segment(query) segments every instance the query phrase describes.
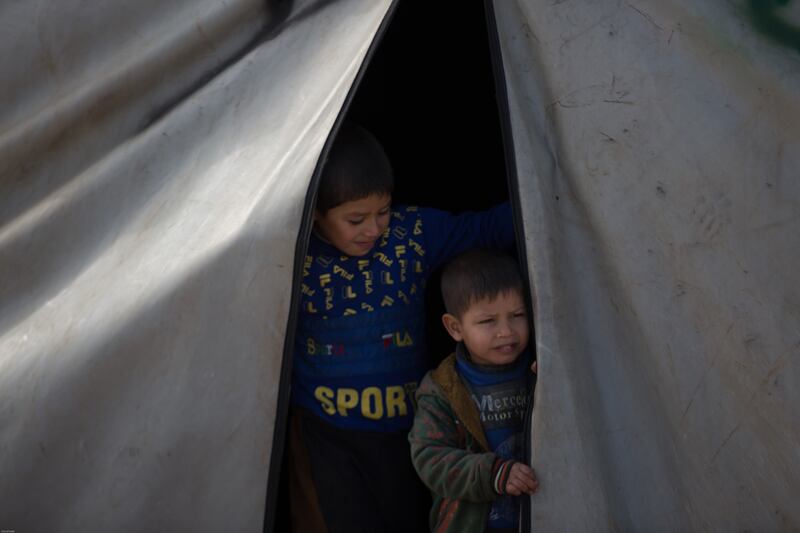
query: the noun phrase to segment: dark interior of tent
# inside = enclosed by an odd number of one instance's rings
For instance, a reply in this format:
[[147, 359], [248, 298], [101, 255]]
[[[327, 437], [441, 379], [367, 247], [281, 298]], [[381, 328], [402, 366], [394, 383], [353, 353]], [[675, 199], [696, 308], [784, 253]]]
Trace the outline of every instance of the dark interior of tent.
[[[368, 66], [347, 114], [347, 119], [362, 125], [373, 133], [385, 148], [394, 169], [396, 183], [393, 199], [396, 204], [429, 206], [452, 212], [486, 209], [509, 198], [500, 121], [484, 12], [482, 2], [469, 2], [457, 9], [429, 6], [425, 3], [401, 2]], [[447, 352], [452, 346], [439, 321], [443, 308], [435, 274], [428, 288], [429, 344], [433, 353]]]
[[[463, 2], [455, 8], [450, 4], [406, 1], [397, 3], [393, 15], [376, 45], [343, 119], [363, 125], [375, 135], [389, 156], [395, 175], [394, 203], [432, 207], [456, 213], [486, 209], [507, 199], [509, 194], [500, 116], [483, 2]], [[426, 300], [428, 343], [432, 366], [453, 349], [453, 343], [442, 327], [440, 319], [444, 309], [439, 290], [438, 271], [428, 283]], [[265, 531], [290, 531], [285, 453], [274, 516], [265, 518]]]

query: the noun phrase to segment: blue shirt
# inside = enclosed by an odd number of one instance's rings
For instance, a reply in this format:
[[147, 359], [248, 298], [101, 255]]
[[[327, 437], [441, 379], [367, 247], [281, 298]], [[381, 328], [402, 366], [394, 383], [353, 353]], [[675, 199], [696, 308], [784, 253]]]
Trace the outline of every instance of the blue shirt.
[[[530, 384], [528, 368], [530, 364], [530, 357], [527, 352], [522, 353], [512, 364], [495, 366], [477, 365], [468, 360], [468, 356], [463, 344], [459, 344], [457, 350], [456, 367], [457, 371], [469, 388], [480, 415], [482, 426], [491, 450], [498, 456], [504, 459], [514, 459], [520, 461], [524, 459], [524, 436], [523, 432], [525, 416], [530, 396]], [[491, 528], [512, 528], [517, 526], [518, 522], [520, 503], [519, 496], [501, 495], [492, 502], [487, 524]]]
[[409, 429], [413, 420], [413, 397], [418, 383], [428, 367], [424, 339], [424, 288], [430, 272], [455, 255], [472, 247], [508, 248], [515, 242], [510, 205], [506, 203], [484, 212], [453, 215], [439, 210], [409, 206], [393, 208], [389, 225], [371, 252], [361, 258], [344, 255], [332, 245], [312, 236], [303, 266], [300, 312], [295, 340], [292, 403], [303, 407], [340, 428], [374, 431], [396, 431]]

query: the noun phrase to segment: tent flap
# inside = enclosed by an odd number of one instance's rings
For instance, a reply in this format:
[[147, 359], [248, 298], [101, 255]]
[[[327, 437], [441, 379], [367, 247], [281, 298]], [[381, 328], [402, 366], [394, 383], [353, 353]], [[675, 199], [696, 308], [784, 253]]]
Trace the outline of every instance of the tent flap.
[[[540, 375], [532, 431], [534, 464], [542, 481], [541, 493], [532, 498], [532, 529], [568, 531], [782, 530], [800, 527], [796, 497], [800, 492], [800, 366], [800, 256], [800, 100], [800, 55], [757, 25], [753, 4], [644, 1], [548, 2], [494, 2], [501, 44], [535, 305]], [[790, 21], [800, 13], [800, 4], [793, 2], [778, 15]]]
[[310, 179], [320, 152], [389, 3], [368, 1], [272, 3], [210, 0], [201, 2], [144, 3], [112, 2], [97, 6], [75, 1], [9, 3], [0, 8], [4, 57], [4, 105], [2, 113], [0, 205], [0, 504], [0, 526], [18, 531], [261, 531], [279, 377], [291, 295], [295, 247]]

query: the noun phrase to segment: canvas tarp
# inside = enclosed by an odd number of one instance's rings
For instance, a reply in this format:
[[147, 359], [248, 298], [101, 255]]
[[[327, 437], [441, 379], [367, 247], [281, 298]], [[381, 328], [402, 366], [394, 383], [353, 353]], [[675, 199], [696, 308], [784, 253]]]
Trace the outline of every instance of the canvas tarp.
[[2, 55], [0, 167], [0, 528], [17, 532], [96, 531], [261, 531], [284, 341], [289, 313], [295, 247], [309, 182], [321, 150], [390, 2], [376, 0], [265, 2], [251, 0], [60, 2], [4, 2], [0, 8]]
[[494, 2], [502, 50], [536, 318], [536, 341], [540, 370], [532, 432], [534, 462], [541, 480], [541, 492], [531, 500], [533, 531], [783, 531], [800, 529], [800, 229], [800, 48], [762, 23], [769, 16], [800, 33], [800, 2], [777, 3], [595, 0], [587, 2], [528, 0]]
[[[0, 528], [20, 531], [261, 530], [297, 243], [311, 172], [389, 4], [388, 0], [108, 2], [38, 1], [5, 3], [0, 9], [0, 39], [4, 43], [0, 151]], [[785, 530], [799, 529], [800, 462], [798, 393], [800, 322], [798, 138], [799, 53], [755, 26], [748, 2], [496, 0], [493, 4], [503, 64], [518, 190], [533, 297], [540, 372], [532, 434], [533, 457], [543, 488], [532, 500], [532, 531]], [[774, 16], [797, 16], [795, 1]]]

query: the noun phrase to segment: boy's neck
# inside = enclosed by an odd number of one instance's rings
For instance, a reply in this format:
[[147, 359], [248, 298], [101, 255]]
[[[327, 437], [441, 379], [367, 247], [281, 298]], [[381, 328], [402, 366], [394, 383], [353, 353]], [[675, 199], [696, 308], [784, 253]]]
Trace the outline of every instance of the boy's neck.
[[317, 229], [314, 225], [312, 228], [312, 234], [318, 239], [324, 243], [333, 246]]
[[335, 256], [349, 256], [340, 250], [333, 244], [319, 233], [315, 228], [312, 228], [312, 236], [324, 247], [323, 250], [324, 253]]

